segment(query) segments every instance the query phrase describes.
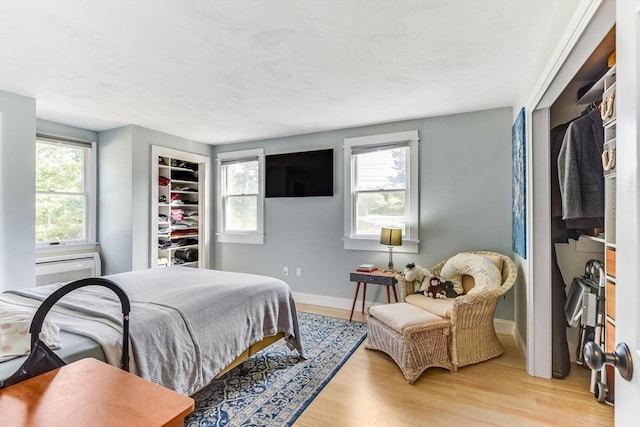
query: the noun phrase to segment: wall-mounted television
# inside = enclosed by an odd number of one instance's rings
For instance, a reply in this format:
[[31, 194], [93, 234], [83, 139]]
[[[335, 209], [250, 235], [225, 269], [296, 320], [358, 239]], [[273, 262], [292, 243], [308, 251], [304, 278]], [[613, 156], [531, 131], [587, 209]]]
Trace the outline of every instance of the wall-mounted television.
[[265, 181], [265, 194], [266, 198], [287, 197], [300, 197], [333, 196], [334, 184], [334, 162], [333, 149], [320, 150], [271, 155], [267, 155], [265, 159], [266, 174]]

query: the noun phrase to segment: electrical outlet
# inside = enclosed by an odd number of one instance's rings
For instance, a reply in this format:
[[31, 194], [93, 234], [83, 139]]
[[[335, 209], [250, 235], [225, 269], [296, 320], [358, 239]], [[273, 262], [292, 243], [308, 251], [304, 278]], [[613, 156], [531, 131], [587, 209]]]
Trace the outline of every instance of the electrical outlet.
[[287, 275], [288, 277], [289, 271], [288, 267], [283, 267], [283, 273], [286, 277]]
[[300, 267], [299, 266], [296, 270], [296, 273], [297, 277], [301, 277], [302, 275], [302, 271]]

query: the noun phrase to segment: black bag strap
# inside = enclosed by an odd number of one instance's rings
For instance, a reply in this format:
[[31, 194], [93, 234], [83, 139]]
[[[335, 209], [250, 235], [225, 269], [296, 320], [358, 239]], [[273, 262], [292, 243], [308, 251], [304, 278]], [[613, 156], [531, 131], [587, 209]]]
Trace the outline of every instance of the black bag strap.
[[118, 285], [110, 280], [102, 278], [85, 278], [64, 285], [55, 291], [45, 299], [35, 313], [30, 327], [31, 339], [31, 347], [33, 348], [39, 337], [44, 320], [46, 315], [55, 304], [59, 300], [65, 295], [72, 291], [81, 287], [93, 285], [103, 286], [112, 290], [119, 298], [121, 303], [123, 316], [123, 339], [122, 350], [121, 369], [128, 371], [129, 367], [128, 349], [129, 343], [129, 324], [130, 302], [128, 297], [124, 290]]

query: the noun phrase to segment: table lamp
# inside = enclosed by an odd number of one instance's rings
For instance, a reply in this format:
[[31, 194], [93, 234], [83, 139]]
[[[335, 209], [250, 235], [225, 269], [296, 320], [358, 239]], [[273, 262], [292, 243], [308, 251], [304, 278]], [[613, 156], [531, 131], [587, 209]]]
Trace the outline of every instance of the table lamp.
[[402, 245], [402, 230], [395, 228], [382, 228], [380, 236], [380, 244], [388, 246], [389, 250], [389, 257], [388, 270], [394, 270], [393, 262], [392, 257], [393, 246], [398, 246]]

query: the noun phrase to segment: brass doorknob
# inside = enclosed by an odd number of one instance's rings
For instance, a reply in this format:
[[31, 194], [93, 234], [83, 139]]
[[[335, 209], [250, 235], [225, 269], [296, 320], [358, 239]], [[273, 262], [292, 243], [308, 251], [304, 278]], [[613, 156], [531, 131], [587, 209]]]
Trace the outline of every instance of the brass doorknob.
[[625, 343], [619, 343], [616, 347], [615, 351], [611, 353], [607, 353], [603, 352], [599, 345], [594, 342], [588, 342], [584, 348], [584, 358], [587, 365], [593, 370], [600, 370], [606, 364], [611, 365], [617, 368], [622, 378], [628, 381], [631, 380], [633, 373], [633, 366], [631, 353], [628, 347]]

